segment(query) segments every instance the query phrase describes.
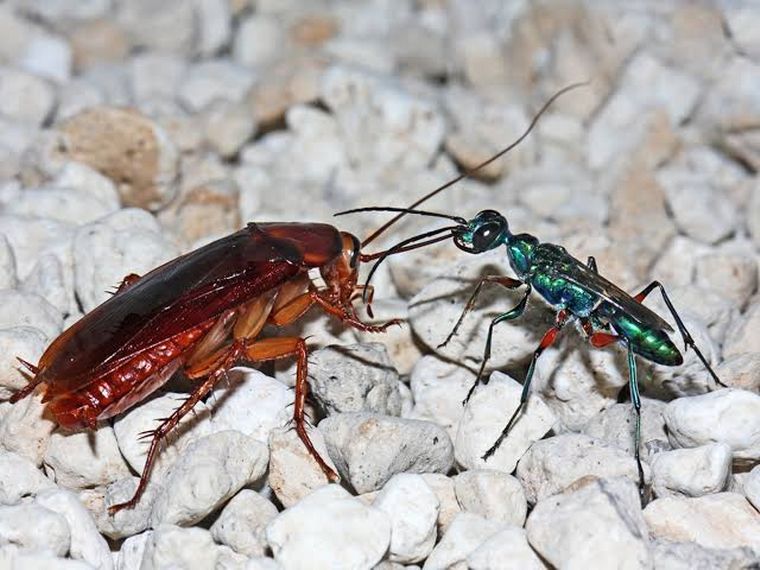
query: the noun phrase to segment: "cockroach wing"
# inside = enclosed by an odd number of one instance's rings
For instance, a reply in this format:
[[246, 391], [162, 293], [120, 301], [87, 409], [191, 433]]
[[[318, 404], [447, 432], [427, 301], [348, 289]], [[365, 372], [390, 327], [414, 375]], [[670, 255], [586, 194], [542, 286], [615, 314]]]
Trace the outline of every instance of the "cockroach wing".
[[672, 332], [672, 328], [665, 320], [642, 304], [636, 301], [633, 297], [613, 283], [591, 269], [585, 264], [572, 256], [559, 246], [545, 243], [540, 245], [542, 257], [553, 257], [553, 264], [558, 274], [574, 284], [595, 294], [641, 323], [654, 329]]
[[58, 393], [76, 389], [96, 376], [108, 372], [124, 360], [173, 337], [246, 302], [267, 291], [277, 287], [303, 270], [301, 253], [291, 243], [271, 236], [254, 223], [246, 228], [168, 262], [146, 274], [130, 287], [105, 301], [60, 335], [45, 352], [40, 361], [41, 374], [54, 383], [53, 390]]

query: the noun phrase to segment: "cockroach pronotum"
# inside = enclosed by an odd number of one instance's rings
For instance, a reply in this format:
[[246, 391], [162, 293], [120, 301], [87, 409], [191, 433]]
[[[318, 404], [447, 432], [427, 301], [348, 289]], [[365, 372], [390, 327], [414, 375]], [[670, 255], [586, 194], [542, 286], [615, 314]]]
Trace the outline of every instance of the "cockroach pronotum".
[[527, 371], [519, 404], [495, 442], [483, 455], [484, 461], [493, 454], [518, 420], [528, 398], [536, 361], [545, 349], [554, 343], [561, 329], [570, 322], [577, 321], [590, 344], [597, 349], [618, 343], [624, 346], [627, 352], [630, 397], [636, 414], [634, 452], [638, 470], [640, 490], [644, 501], [644, 475], [639, 452], [641, 409], [635, 354], [658, 365], [675, 366], [682, 364], [684, 358], [668, 335], [673, 329], [665, 320], [641, 303], [648, 295], [657, 288], [675, 322], [686, 349], [692, 349], [716, 383], [724, 386], [692, 338], [661, 283], [655, 280], [633, 297], [599, 274], [593, 256], [585, 264], [569, 254], [562, 246], [541, 242], [529, 233], [512, 234], [504, 216], [495, 210], [483, 210], [471, 219], [420, 210], [416, 207], [458, 181], [502, 156], [520, 142], [531, 130], [540, 116], [557, 97], [581, 84], [566, 87], [555, 94], [537, 114], [526, 132], [514, 143], [478, 166], [434, 190], [407, 208], [379, 207], [355, 208], [335, 215], [371, 211], [390, 211], [398, 214], [377, 231], [383, 231], [407, 213], [448, 219], [456, 224], [407, 239], [379, 254], [366, 256], [366, 260], [379, 258], [369, 274], [366, 287], [377, 267], [386, 257], [438, 241], [451, 239], [458, 248], [468, 253], [479, 254], [505, 245], [509, 263], [516, 278], [493, 274], [480, 279], [453, 329], [439, 347], [446, 345], [456, 333], [466, 314], [472, 310], [483, 284], [495, 283], [509, 289], [525, 288], [524, 294], [515, 307], [496, 316], [490, 323], [481, 364], [477, 377], [465, 400], [465, 405], [481, 380], [490, 354], [494, 326], [520, 317], [525, 310], [530, 293], [535, 290], [557, 311], [554, 325], [547, 330], [534, 352]]
[[[314, 448], [306, 429], [304, 406], [307, 393], [307, 350], [304, 338], [295, 337], [258, 338], [265, 324], [283, 326], [293, 322], [315, 305], [350, 326], [364, 331], [379, 332], [400, 321], [392, 320], [380, 325], [366, 324], [359, 319], [352, 301], [363, 292], [371, 303], [372, 288], [356, 284], [362, 255], [358, 238], [324, 223], [249, 223], [246, 228], [164, 264], [141, 277], [133, 274], [126, 276], [114, 295], [58, 336], [45, 351], [36, 366], [22, 360], [22, 364], [34, 375], [30, 382], [10, 399], [14, 403], [32, 393], [38, 385], [44, 385], [43, 401], [56, 421], [64, 428], [96, 428], [98, 422], [116, 416], [148, 397], [178, 371], [199, 383], [186, 400], [149, 435], [151, 442], [137, 488], [130, 500], [110, 507], [110, 513], [134, 506], [144, 492], [161, 440], [211, 391], [237, 361], [260, 362], [294, 356], [297, 362], [293, 419], [298, 436], [325, 474], [334, 481], [338, 477]], [[318, 287], [307, 275], [311, 269], [319, 269], [325, 286]]]

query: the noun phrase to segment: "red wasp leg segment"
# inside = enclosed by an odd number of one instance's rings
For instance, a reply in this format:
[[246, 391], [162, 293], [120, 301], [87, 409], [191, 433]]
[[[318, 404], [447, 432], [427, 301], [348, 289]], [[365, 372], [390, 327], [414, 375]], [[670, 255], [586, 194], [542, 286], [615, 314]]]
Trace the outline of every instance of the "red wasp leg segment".
[[201, 385], [197, 387], [181, 405], [152, 432], [152, 438], [138, 486], [131, 499], [123, 503], [110, 506], [108, 510], [111, 515], [125, 508], [133, 508], [137, 503], [144, 492], [162, 439], [166, 437], [185, 415], [192, 410], [195, 405], [209, 393], [224, 376], [226, 372], [234, 363], [243, 351], [243, 345], [239, 343], [234, 343], [224, 351], [224, 358], [219, 359], [215, 368]]
[[634, 298], [637, 302], [642, 302], [655, 288], [659, 288], [662, 297], [668, 309], [676, 322], [677, 327], [682, 337], [686, 351], [690, 346], [717, 384], [727, 387], [719, 378], [696, 345], [695, 341], [686, 328], [680, 316], [675, 309], [664, 288], [659, 281], [654, 281], [648, 285], [638, 294]]
[[617, 335], [600, 331], [590, 333], [589, 339], [588, 339], [592, 346], [596, 348], [603, 348], [613, 343], [620, 341], [622, 339]]
[[562, 310], [557, 315], [557, 323], [545, 333], [537, 349], [535, 350], [526, 375], [524, 382], [519, 405], [495, 442], [483, 455], [483, 459], [486, 460], [493, 455], [505, 438], [506, 438], [522, 412], [527, 401], [530, 391], [530, 387], [535, 368], [536, 361], [545, 349], [554, 343], [559, 332], [569, 320], [566, 311]]
[[249, 344], [245, 350], [245, 356], [252, 361], [266, 361], [292, 357], [296, 357], [296, 377], [294, 411], [293, 418], [298, 436], [325, 475], [332, 481], [336, 481], [340, 478], [327, 464], [319, 454], [313, 445], [306, 430], [305, 411], [305, 403], [308, 392], [307, 373], [307, 349], [304, 339], [295, 337], [265, 339]]
[[484, 284], [489, 283], [496, 283], [508, 289], [514, 289], [523, 285], [523, 282], [505, 276], [497, 275], [489, 275], [480, 279], [473, 292], [467, 302], [464, 309], [450, 333], [442, 343], [437, 346], [438, 349], [442, 348], [447, 345], [450, 340], [455, 336], [463, 321], [466, 315], [473, 310], [477, 298]]

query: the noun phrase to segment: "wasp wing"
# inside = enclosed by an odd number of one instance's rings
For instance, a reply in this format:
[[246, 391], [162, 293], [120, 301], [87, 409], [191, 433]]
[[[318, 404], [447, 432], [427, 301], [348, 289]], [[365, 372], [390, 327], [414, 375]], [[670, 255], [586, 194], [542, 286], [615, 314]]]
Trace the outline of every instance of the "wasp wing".
[[56, 392], [76, 389], [142, 351], [152, 347], [219, 315], [287, 281], [301, 270], [299, 252], [288, 243], [271, 237], [252, 224], [245, 229], [215, 241], [199, 249], [174, 259], [144, 275], [134, 285], [110, 298], [94, 309], [57, 338], [46, 351], [40, 362], [41, 373], [54, 381]]
[[551, 256], [555, 258], [553, 265], [557, 274], [576, 285], [597, 295], [642, 324], [655, 329], [672, 332], [673, 328], [663, 319], [653, 311], [634, 299], [631, 295], [598, 273], [590, 269], [587, 265], [570, 255], [562, 248], [553, 244], [542, 244], [541, 248], [548, 246], [554, 249]]

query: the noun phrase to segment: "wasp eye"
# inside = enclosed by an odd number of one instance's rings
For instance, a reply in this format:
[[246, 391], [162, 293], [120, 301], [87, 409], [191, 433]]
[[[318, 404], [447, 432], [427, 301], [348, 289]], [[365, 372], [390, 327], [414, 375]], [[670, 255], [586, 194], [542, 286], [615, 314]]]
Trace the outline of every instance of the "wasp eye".
[[499, 233], [499, 224], [485, 224], [474, 231], [472, 235], [472, 244], [475, 249], [480, 251], [484, 251], [492, 248], [494, 243], [495, 243]]

